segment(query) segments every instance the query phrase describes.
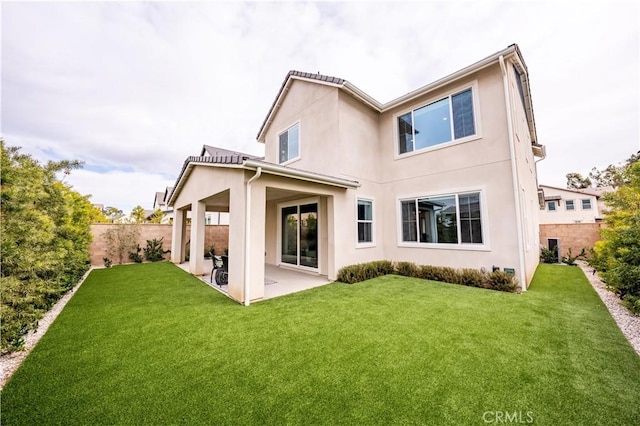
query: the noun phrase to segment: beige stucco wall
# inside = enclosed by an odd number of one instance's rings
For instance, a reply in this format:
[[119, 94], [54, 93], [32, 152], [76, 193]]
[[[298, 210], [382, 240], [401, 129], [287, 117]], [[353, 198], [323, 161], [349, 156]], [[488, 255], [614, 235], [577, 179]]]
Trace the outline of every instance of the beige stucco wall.
[[[526, 275], [529, 282], [538, 262], [538, 222], [536, 172], [524, 112], [511, 105], [521, 206], [516, 210], [502, 73], [498, 63], [457, 81], [380, 114], [336, 88], [297, 80], [293, 81], [265, 137], [266, 161], [278, 162], [278, 134], [293, 124], [299, 121], [301, 158], [288, 166], [355, 180], [361, 183], [361, 187], [327, 201], [336, 213], [336, 235], [342, 236], [334, 241], [336, 267], [379, 259], [406, 260], [422, 263], [460, 267], [490, 268], [494, 265], [519, 270], [516, 211], [521, 215]], [[399, 198], [457, 193], [470, 190], [480, 190], [483, 195], [485, 244], [481, 247], [404, 247], [399, 240]], [[471, 86], [475, 100], [476, 136], [463, 143], [443, 144], [421, 152], [401, 156], [397, 155], [397, 116]], [[374, 245], [360, 248], [357, 243], [356, 200], [360, 197], [374, 200]], [[279, 237], [267, 223], [267, 262], [275, 262], [275, 248], [270, 247], [270, 239]], [[267, 206], [267, 221], [277, 221], [277, 212], [274, 206]]]
[[[540, 224], [563, 224], [586, 223], [595, 223], [597, 218], [600, 218], [599, 210], [601, 205], [595, 196], [574, 191], [566, 190], [559, 188], [543, 186], [545, 197], [556, 196], [560, 196], [561, 200], [556, 200], [556, 211], [549, 211], [546, 202], [544, 210], [540, 211]], [[590, 199], [592, 209], [586, 210], [582, 209], [582, 199]], [[566, 200], [574, 200], [574, 211], [566, 209]]]

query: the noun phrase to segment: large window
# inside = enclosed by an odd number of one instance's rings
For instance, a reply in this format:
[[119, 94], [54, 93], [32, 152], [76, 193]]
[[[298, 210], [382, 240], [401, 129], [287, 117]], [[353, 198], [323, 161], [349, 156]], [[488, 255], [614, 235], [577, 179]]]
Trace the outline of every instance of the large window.
[[373, 243], [373, 203], [371, 200], [357, 199], [357, 233], [358, 243]]
[[296, 124], [279, 135], [279, 163], [283, 163], [299, 157], [299, 124]]
[[470, 136], [476, 134], [475, 127], [472, 90], [468, 89], [409, 112], [398, 117], [398, 131], [399, 153], [402, 154], [427, 148], [433, 146]]
[[410, 242], [446, 244], [483, 244], [480, 192], [468, 193], [447, 195], [432, 197], [419, 198], [401, 201], [402, 242]]

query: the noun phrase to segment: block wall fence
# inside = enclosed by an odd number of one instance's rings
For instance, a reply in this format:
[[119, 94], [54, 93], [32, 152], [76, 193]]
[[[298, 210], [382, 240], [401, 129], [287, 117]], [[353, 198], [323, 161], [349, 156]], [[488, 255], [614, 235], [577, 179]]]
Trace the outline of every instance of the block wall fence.
[[[172, 242], [172, 225], [166, 224], [140, 224], [138, 225], [124, 225], [125, 226], [135, 226], [139, 227], [139, 234], [138, 243], [142, 248], [146, 247], [146, 241], [149, 240], [163, 238], [163, 250], [170, 250]], [[105, 224], [92, 224], [91, 229], [93, 240], [90, 246], [91, 265], [100, 266], [104, 264], [103, 259], [106, 255], [106, 244], [103, 235], [106, 231], [117, 226], [123, 226], [123, 225]], [[217, 254], [223, 254], [223, 250], [228, 247], [228, 241], [229, 229], [228, 225], [205, 225], [205, 248], [215, 246]], [[186, 236], [190, 236], [190, 225], [187, 225]], [[169, 259], [171, 255], [167, 254], [164, 258]], [[112, 259], [113, 263], [117, 263], [117, 259]], [[130, 262], [127, 258], [126, 262]]]
[[577, 224], [540, 224], [540, 244], [544, 247], [548, 247], [548, 239], [559, 239], [560, 251], [561, 256], [565, 256], [570, 248], [573, 255], [577, 255], [584, 247], [587, 251], [594, 247], [595, 243], [601, 239], [600, 230], [604, 224], [600, 223], [581, 223]]

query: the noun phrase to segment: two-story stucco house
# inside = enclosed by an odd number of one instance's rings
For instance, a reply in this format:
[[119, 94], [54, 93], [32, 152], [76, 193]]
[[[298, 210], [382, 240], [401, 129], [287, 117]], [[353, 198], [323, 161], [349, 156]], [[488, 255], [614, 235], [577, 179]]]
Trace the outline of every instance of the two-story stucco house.
[[586, 223], [596, 223], [602, 219], [602, 203], [600, 202], [601, 194], [604, 192], [602, 188], [589, 188], [577, 190], [556, 187], [545, 185], [540, 185], [544, 192], [545, 200], [545, 204], [544, 208], [540, 213], [540, 224], [563, 224]]
[[[539, 259], [538, 200], [535, 156], [543, 156], [544, 149], [537, 141], [527, 68], [516, 44], [473, 64], [383, 105], [344, 79], [294, 71], [288, 73], [256, 137], [266, 150], [264, 160], [240, 153], [188, 157], [168, 203], [176, 209], [173, 229], [172, 262], [181, 263], [185, 257], [185, 241], [190, 240], [191, 250], [200, 254], [204, 248], [204, 218], [207, 211], [229, 212], [229, 296], [245, 304], [263, 298], [265, 265], [301, 270], [335, 279], [339, 269], [346, 265], [383, 259], [456, 267], [513, 269], [524, 290], [531, 280]], [[197, 276], [204, 273], [204, 259], [191, 255], [188, 270]], [[191, 235], [185, 235], [186, 212], [191, 211]]]

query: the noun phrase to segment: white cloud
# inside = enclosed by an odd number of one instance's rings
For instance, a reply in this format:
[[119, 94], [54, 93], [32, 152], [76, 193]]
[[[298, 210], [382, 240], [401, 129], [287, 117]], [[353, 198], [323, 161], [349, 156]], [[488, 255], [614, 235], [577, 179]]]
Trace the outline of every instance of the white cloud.
[[[9, 145], [20, 145], [41, 160], [69, 158], [85, 160], [90, 170], [76, 173], [77, 178], [100, 180], [95, 170], [111, 170], [119, 175], [108, 177], [126, 185], [125, 173], [134, 174], [145, 200], [177, 177], [186, 156], [197, 154], [204, 143], [262, 155], [263, 146], [255, 142], [256, 134], [288, 70], [294, 69], [344, 77], [383, 103], [451, 73], [515, 42], [519, 43], [531, 74], [533, 99], [540, 142], [548, 146], [549, 158], [539, 163], [540, 182], [562, 186], [565, 173], [618, 162], [639, 148], [639, 9], [635, 3], [585, 4], [577, 8], [567, 2], [503, 3], [476, 2], [222, 3], [81, 3], [69, 3], [2, 3], [2, 134]], [[87, 186], [96, 203], [126, 205], [131, 198], [117, 200], [112, 185]], [[84, 190], [81, 181], [74, 179], [77, 189]]]

